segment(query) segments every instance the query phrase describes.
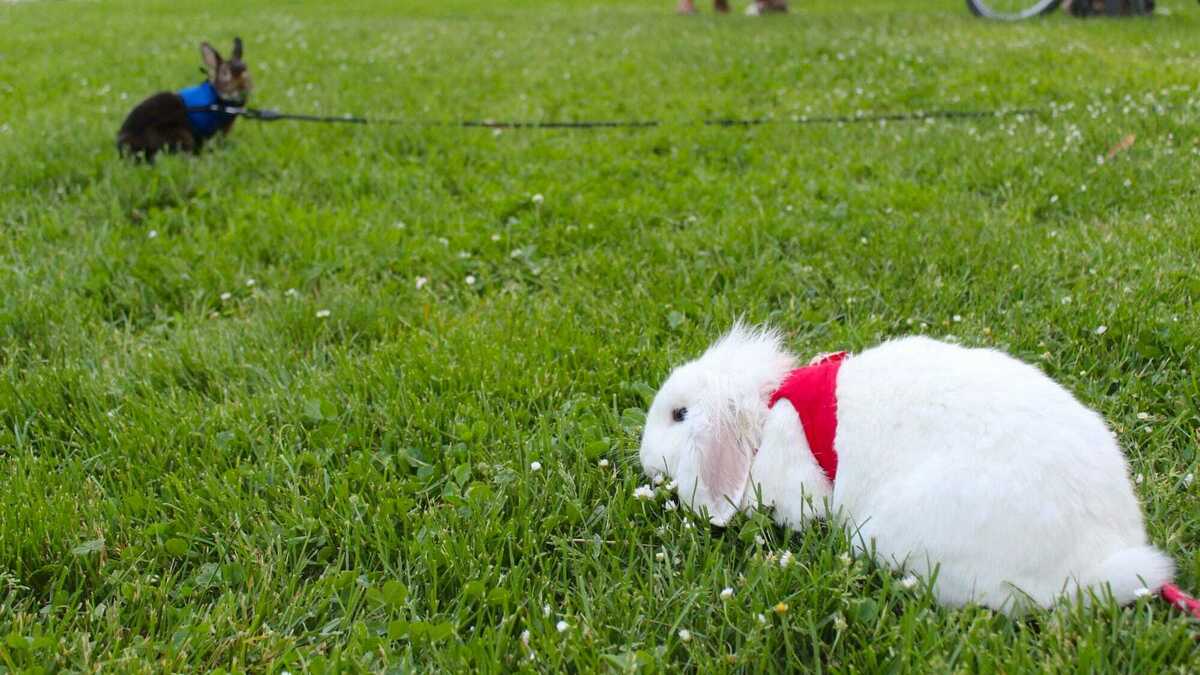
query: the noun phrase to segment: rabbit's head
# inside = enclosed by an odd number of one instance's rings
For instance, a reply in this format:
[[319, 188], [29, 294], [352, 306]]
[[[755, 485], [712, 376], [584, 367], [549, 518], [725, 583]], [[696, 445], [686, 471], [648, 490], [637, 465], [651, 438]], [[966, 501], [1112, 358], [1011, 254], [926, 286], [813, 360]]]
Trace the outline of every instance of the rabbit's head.
[[253, 83], [247, 67], [242, 57], [243, 53], [241, 37], [235, 37], [230, 60], [224, 60], [219, 53], [207, 42], [202, 43], [200, 48], [209, 79], [215, 88], [219, 97], [223, 101], [240, 105], [245, 103], [253, 87]]
[[647, 475], [666, 474], [677, 482], [680, 500], [695, 512], [706, 509], [712, 523], [723, 526], [742, 507], [754, 454], [758, 449], [768, 409], [768, 398], [795, 365], [795, 358], [782, 348], [780, 336], [773, 330], [750, 328], [738, 323], [696, 360], [675, 369], [656, 395], [648, 412], [640, 450], [640, 460]]

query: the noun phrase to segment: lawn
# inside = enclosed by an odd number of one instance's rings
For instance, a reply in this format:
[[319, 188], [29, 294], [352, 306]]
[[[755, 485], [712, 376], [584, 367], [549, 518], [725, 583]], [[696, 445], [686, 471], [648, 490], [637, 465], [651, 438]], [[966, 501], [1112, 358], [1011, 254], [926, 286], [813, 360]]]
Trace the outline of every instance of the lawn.
[[[945, 610], [886, 570], [850, 557], [846, 536], [827, 527], [789, 534], [759, 515], [718, 531], [654, 501], [635, 500], [641, 411], [670, 367], [694, 355], [739, 316], [782, 327], [798, 354], [863, 349], [890, 337], [919, 332], [1004, 349], [1035, 363], [1109, 418], [1128, 454], [1153, 542], [1177, 559], [1181, 586], [1200, 590], [1200, 485], [1193, 482], [1200, 442], [1200, 124], [1200, 5], [1175, 0], [1154, 20], [1081, 21], [1062, 16], [1015, 26], [978, 21], [956, 0], [795, 0], [788, 18], [674, 17], [669, 0], [365, 2], [83, 2], [0, 4], [0, 671], [623, 670], [1081, 671], [1192, 671], [1200, 657], [1196, 624], [1157, 600], [1064, 607], [1013, 620], [981, 608]], [[207, 38], [227, 53], [233, 35], [243, 36], [260, 106], [296, 112], [398, 116], [410, 119], [662, 119], [659, 128], [558, 131], [243, 122], [200, 157], [164, 157], [154, 167], [117, 161], [113, 137], [126, 111], [146, 94], [199, 82], [197, 42]], [[807, 116], [1031, 107], [1040, 113], [956, 120], [791, 124]], [[695, 123], [713, 117], [770, 118], [775, 124], [724, 129]]]

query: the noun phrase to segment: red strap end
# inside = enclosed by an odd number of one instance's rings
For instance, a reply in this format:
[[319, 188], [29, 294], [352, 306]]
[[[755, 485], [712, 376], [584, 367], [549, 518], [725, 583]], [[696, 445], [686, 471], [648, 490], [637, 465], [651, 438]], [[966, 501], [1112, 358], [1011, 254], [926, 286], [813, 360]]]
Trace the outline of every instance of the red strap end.
[[1197, 619], [1200, 619], [1200, 601], [1181, 590], [1178, 586], [1169, 583], [1163, 585], [1160, 592], [1163, 599], [1175, 607], [1190, 614]]

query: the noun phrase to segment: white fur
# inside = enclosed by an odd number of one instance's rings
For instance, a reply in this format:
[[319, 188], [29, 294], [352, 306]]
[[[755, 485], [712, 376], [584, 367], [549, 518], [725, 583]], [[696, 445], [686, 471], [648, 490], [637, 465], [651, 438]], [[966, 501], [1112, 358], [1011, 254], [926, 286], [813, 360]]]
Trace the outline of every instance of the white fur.
[[[861, 551], [873, 551], [880, 563], [931, 579], [936, 572], [935, 597], [950, 607], [973, 601], [1009, 613], [1031, 604], [1047, 607], [1064, 595], [1109, 589], [1119, 603], [1131, 602], [1140, 587], [1159, 588], [1173, 576], [1171, 559], [1147, 543], [1141, 512], [1120, 447], [1102, 419], [1039, 370], [995, 350], [963, 348], [922, 337], [899, 338], [844, 360], [838, 375], [837, 477], [832, 487], [812, 456], [796, 413], [785, 400], [768, 410], [767, 398], [796, 363], [774, 332], [737, 326], [697, 360], [675, 369], [649, 408], [640, 457], [647, 473], [665, 472], [678, 480], [681, 500], [695, 511], [706, 509], [715, 524], [725, 525], [738, 509], [753, 509], [758, 494], [782, 525], [799, 529], [811, 518], [832, 515], [852, 531]], [[684, 406], [689, 412], [684, 422], [674, 422], [671, 411]]]
[[[648, 474], [665, 473], [677, 479], [681, 501], [695, 510], [707, 509], [714, 523], [724, 525], [742, 505], [751, 461], [759, 444], [767, 411], [764, 400], [794, 366], [794, 358], [779, 348], [780, 338], [774, 331], [748, 329], [740, 323], [696, 360], [676, 369], [656, 396], [649, 410], [640, 455], [642, 464]], [[671, 414], [678, 408], [688, 408], [687, 419], [682, 423], [675, 423]], [[722, 452], [705, 452], [709, 447], [720, 447]]]

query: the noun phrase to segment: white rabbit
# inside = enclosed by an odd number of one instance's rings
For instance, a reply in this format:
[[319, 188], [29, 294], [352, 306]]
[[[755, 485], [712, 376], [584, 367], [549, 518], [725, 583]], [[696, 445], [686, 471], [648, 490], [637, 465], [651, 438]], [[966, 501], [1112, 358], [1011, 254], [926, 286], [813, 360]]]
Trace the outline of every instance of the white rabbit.
[[1172, 580], [1173, 561], [1147, 542], [1140, 506], [1134, 494], [1122, 452], [1103, 420], [1036, 368], [995, 350], [964, 348], [920, 336], [891, 341], [840, 361], [831, 371], [836, 431], [831, 430], [835, 465], [828, 473], [815, 458], [799, 415], [787, 397], [769, 406], [775, 391], [796, 371], [796, 361], [773, 330], [747, 328], [739, 324], [696, 360], [675, 369], [657, 394], [648, 413], [639, 456], [647, 474], [666, 473], [677, 481], [681, 501], [723, 527], [737, 511], [770, 505], [779, 524], [798, 529], [811, 517], [831, 517], [850, 529], [861, 551], [873, 551], [879, 563], [937, 581], [932, 589], [940, 603], [955, 607], [970, 601], [1014, 614], [1032, 603], [1044, 607], [1080, 591], [1104, 592], [1105, 584], [1122, 605]]

